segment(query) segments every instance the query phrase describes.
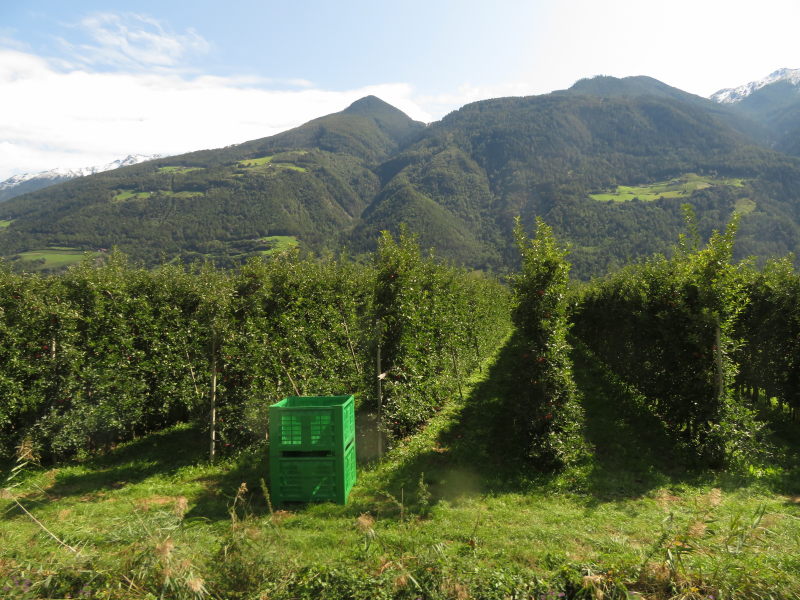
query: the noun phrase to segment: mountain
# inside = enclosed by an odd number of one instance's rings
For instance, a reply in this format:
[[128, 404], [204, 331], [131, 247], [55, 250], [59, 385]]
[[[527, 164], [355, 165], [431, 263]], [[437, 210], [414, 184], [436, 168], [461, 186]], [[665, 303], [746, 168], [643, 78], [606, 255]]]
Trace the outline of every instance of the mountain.
[[759, 143], [767, 143], [769, 139], [769, 131], [764, 125], [729, 106], [714, 99], [708, 99], [684, 91], [647, 76], [636, 76], [621, 78], [606, 76], [598, 76], [580, 80], [563, 93], [604, 97], [625, 98], [650, 96], [673, 100], [692, 105], [708, 113], [725, 125]]
[[786, 83], [796, 88], [800, 87], [800, 69], [792, 69], [782, 68], [773, 72], [766, 77], [762, 79], [745, 84], [735, 88], [729, 88], [723, 89], [711, 95], [711, 100], [724, 104], [734, 104], [742, 101], [751, 96], [756, 92], [768, 86], [778, 83]]
[[72, 179], [136, 164], [161, 157], [161, 155], [147, 155], [133, 154], [121, 159], [103, 165], [73, 169], [58, 168], [36, 173], [26, 173], [10, 177], [0, 183], [0, 203], [14, 197]]
[[800, 69], [788, 69], [784, 68], [775, 71], [763, 79], [734, 88], [723, 89], [712, 95], [711, 99], [720, 104], [729, 106], [741, 116], [760, 123], [768, 132], [767, 142], [776, 149], [800, 157]]
[[281, 134], [215, 150], [206, 150], [165, 158], [73, 180], [0, 204], [0, 221], [8, 224], [0, 230], [0, 254], [15, 256], [27, 251], [55, 246], [86, 250], [116, 246], [149, 264], [175, 257], [188, 261], [210, 255], [223, 264], [269, 250], [271, 241], [264, 238], [298, 237], [306, 248], [316, 251], [335, 246], [342, 232], [348, 230], [380, 188], [380, 180], [373, 169], [426, 127], [376, 97], [366, 97], [338, 113], [322, 117]]
[[376, 97], [363, 98], [341, 112], [318, 118], [288, 132], [221, 149], [198, 151], [80, 178], [0, 204], [0, 253], [22, 264], [27, 257], [49, 247], [90, 250], [115, 246], [149, 265], [168, 260], [212, 259], [223, 265], [268, 252], [291, 238], [313, 253], [346, 249], [356, 255], [374, 248], [379, 230], [397, 231], [403, 222], [442, 257], [474, 268], [500, 270], [513, 267], [517, 259], [511, 231], [516, 214], [529, 226], [541, 215], [572, 248], [573, 272], [580, 278], [602, 273], [654, 252], [669, 252], [683, 226], [681, 204], [693, 204], [703, 233], [722, 226], [735, 210], [742, 215], [737, 255], [777, 256], [800, 249], [800, 160], [768, 148], [760, 125], [733, 107], [695, 96], [646, 77], [618, 79], [606, 77], [580, 81], [570, 89], [539, 96], [494, 99], [471, 103], [426, 127]]
[[[512, 264], [516, 255], [510, 234], [514, 216], [521, 215], [527, 224], [542, 215], [562, 238], [572, 242], [572, 259], [578, 276], [600, 273], [655, 251], [668, 251], [682, 226], [681, 203], [694, 202], [705, 230], [721, 226], [737, 206], [749, 212], [743, 223], [740, 247], [743, 254], [786, 253], [798, 243], [797, 208], [800, 197], [800, 163], [758, 146], [754, 139], [726, 124], [714, 102], [684, 93], [649, 78], [584, 80], [568, 91], [541, 96], [487, 100], [468, 105], [430, 126], [420, 140], [380, 168], [385, 184], [353, 232], [359, 248], [367, 249], [379, 229], [396, 229], [396, 223], [407, 222], [421, 235], [423, 245], [436, 246], [458, 261], [485, 268]], [[650, 201], [616, 202], [598, 201], [596, 197], [619, 186], [643, 186], [690, 176], [706, 176], [702, 183], [677, 185]]]

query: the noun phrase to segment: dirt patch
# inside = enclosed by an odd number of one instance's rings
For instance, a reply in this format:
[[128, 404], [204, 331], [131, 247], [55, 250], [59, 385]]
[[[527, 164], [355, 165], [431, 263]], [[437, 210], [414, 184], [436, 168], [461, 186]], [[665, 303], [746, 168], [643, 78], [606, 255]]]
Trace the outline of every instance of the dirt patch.
[[273, 523], [277, 525], [284, 521], [293, 516], [292, 512], [284, 510], [276, 510], [272, 515], [271, 519]]
[[188, 500], [183, 496], [174, 497], [170, 496], [162, 496], [156, 495], [145, 498], [139, 498], [134, 501], [134, 505], [138, 510], [147, 511], [154, 509], [170, 507], [177, 517], [183, 517], [188, 510], [189, 506]]
[[673, 494], [669, 490], [663, 489], [656, 494], [655, 499], [657, 503], [662, 509], [668, 509], [671, 505], [675, 503], [680, 502], [681, 498]]
[[706, 499], [710, 507], [716, 507], [721, 504], [723, 495], [721, 490], [718, 488], [713, 488], [709, 493], [706, 498]]

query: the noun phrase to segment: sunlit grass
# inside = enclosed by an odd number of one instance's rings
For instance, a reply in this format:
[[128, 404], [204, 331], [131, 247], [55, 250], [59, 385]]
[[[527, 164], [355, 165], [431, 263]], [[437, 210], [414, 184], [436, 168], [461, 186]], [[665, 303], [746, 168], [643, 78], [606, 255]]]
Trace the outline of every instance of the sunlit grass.
[[635, 198], [641, 201], [648, 202], [663, 198], [674, 198], [689, 197], [693, 192], [715, 186], [744, 187], [744, 179], [703, 176], [695, 174], [688, 174], [679, 178], [655, 183], [635, 186], [617, 186], [616, 190], [588, 195], [593, 199], [600, 201], [627, 202]]
[[203, 170], [203, 167], [196, 167], [174, 166], [163, 166], [158, 168], [158, 172], [165, 173], [188, 173], [194, 171]]
[[78, 263], [83, 260], [86, 255], [85, 251], [74, 248], [66, 247], [50, 247], [45, 249], [28, 251], [18, 254], [18, 260], [24, 263], [31, 263], [29, 269], [35, 270], [61, 268]]
[[261, 254], [267, 255], [269, 254], [282, 252], [297, 247], [299, 243], [298, 239], [294, 236], [269, 236], [261, 239], [264, 242], [270, 244], [270, 248], [261, 251]]
[[[166, 560], [182, 576], [175, 585], [190, 585], [194, 573], [221, 599], [248, 588], [253, 599], [261, 592], [275, 598], [299, 597], [282, 587], [305, 568], [342, 570], [364, 580], [365, 590], [380, 584], [402, 596], [418, 583], [426, 598], [488, 597], [487, 587], [514, 572], [540, 590], [585, 589], [585, 597], [622, 597], [621, 588], [652, 598], [794, 597], [800, 590], [800, 494], [797, 464], [779, 460], [761, 477], [714, 472], [687, 472], [673, 462], [667, 441], [653, 434], [638, 397], [618, 384], [584, 352], [575, 352], [577, 380], [586, 412], [586, 438], [592, 449], [590, 459], [557, 475], [540, 473], [516, 449], [507, 409], [513, 404], [520, 350], [508, 342], [491, 364], [465, 384], [463, 400], [453, 397], [420, 433], [399, 442], [379, 463], [362, 464], [348, 505], [321, 504], [269, 510], [260, 481], [269, 481], [267, 450], [262, 446], [210, 465], [205, 459], [206, 439], [202, 432], [186, 425], [136, 440], [91, 461], [48, 469], [30, 469], [12, 492], [55, 536], [81, 551], [78, 557], [61, 546], [7, 497], [0, 499], [1, 574], [41, 564], [52, 574], [90, 567], [110, 581], [130, 579], [142, 588], [160, 578]], [[796, 425], [784, 423], [775, 447], [786, 456], [797, 450]], [[566, 572], [576, 574], [575, 588], [567, 585]], [[423, 579], [436, 576], [435, 585]]]
[[246, 169], [263, 170], [266, 168], [293, 170], [299, 172], [307, 172], [306, 168], [291, 163], [291, 160], [306, 153], [302, 151], [288, 152], [243, 160], [238, 163], [238, 168]]
[[132, 190], [121, 190], [115, 194], [112, 198], [112, 202], [122, 202], [133, 199], [145, 199], [150, 197], [151, 192], [136, 192]]

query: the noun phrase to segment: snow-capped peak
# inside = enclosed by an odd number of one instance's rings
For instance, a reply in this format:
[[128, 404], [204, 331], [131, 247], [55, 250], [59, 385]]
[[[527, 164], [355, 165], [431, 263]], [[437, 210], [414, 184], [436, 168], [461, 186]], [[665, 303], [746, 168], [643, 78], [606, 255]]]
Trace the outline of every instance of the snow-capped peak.
[[103, 165], [87, 167], [75, 169], [61, 168], [57, 168], [46, 171], [34, 173], [26, 173], [13, 176], [1, 182], [0, 183], [0, 191], [9, 189], [31, 180], [40, 180], [44, 182], [52, 179], [54, 183], [78, 177], [90, 175], [126, 166], [134, 165], [145, 161], [157, 159], [162, 157], [162, 155], [148, 155], [134, 154]]
[[775, 71], [766, 77], [735, 88], [728, 88], [720, 90], [710, 96], [710, 99], [719, 103], [730, 104], [738, 102], [742, 100], [756, 91], [768, 85], [781, 81], [786, 81], [795, 86], [800, 87], [800, 69], [791, 69], [783, 68]]

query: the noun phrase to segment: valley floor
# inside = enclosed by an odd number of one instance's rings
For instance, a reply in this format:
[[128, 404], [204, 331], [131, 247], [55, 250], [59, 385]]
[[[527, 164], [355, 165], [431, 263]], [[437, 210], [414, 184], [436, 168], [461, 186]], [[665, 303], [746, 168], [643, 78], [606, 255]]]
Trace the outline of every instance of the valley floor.
[[673, 462], [667, 441], [658, 436], [634, 394], [612, 379], [582, 348], [574, 351], [575, 371], [586, 413], [585, 438], [592, 448], [590, 459], [557, 475], [540, 474], [521, 457], [513, 433], [518, 426], [508, 419], [518, 386], [520, 351], [512, 338], [463, 394], [442, 410], [422, 433], [402, 441], [378, 464], [363, 464], [348, 505], [311, 505], [286, 511], [269, 507], [262, 485], [267, 464], [264, 447], [212, 465], [203, 461], [206, 447], [202, 434], [186, 425], [140, 439], [96, 460], [50, 469], [26, 468], [9, 476], [0, 503], [0, 586], [2, 598], [409, 598], [413, 599], [522, 598], [800, 598], [800, 444], [797, 425], [765, 412], [772, 425], [773, 460], [746, 473], [687, 472]]

